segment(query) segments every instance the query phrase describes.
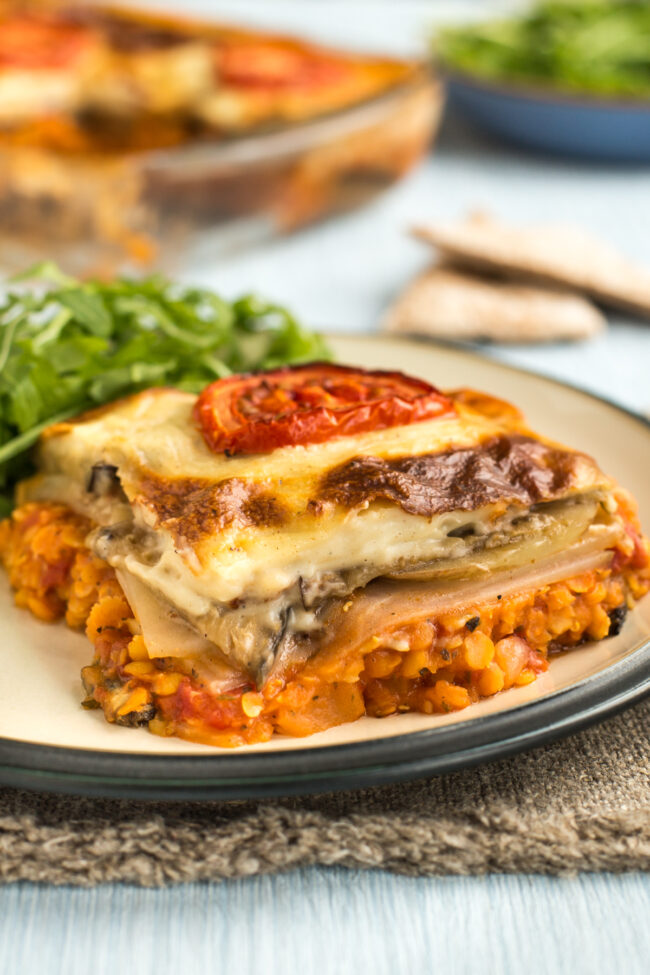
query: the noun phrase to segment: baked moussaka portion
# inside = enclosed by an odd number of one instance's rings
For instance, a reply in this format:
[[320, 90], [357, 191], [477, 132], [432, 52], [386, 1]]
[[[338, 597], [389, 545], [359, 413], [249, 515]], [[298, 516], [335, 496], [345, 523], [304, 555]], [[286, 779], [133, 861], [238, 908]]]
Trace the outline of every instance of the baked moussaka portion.
[[356, 718], [408, 711], [439, 713], [465, 708], [482, 697], [534, 681], [555, 653], [618, 633], [630, 608], [650, 588], [649, 547], [639, 528], [634, 502], [588, 456], [532, 433], [514, 406], [469, 389], [446, 393], [410, 376], [319, 363], [218, 380], [197, 397], [172, 389], [151, 389], [45, 430], [37, 450], [38, 473], [19, 487], [18, 508], [0, 527], [0, 550], [19, 604], [47, 621], [64, 616], [71, 626], [86, 629], [95, 657], [82, 672], [87, 707], [101, 707], [108, 721], [229, 747], [268, 739], [275, 733], [301, 737]]

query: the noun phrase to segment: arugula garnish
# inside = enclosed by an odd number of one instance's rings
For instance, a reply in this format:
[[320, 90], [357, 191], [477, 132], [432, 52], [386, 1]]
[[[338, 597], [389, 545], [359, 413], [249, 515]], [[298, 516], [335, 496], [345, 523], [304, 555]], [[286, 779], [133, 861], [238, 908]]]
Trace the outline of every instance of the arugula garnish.
[[[11, 510], [13, 483], [30, 472], [29, 450], [45, 427], [121, 396], [147, 387], [167, 385], [198, 393], [206, 384], [229, 373], [330, 358], [323, 338], [304, 329], [286, 309], [250, 295], [230, 303], [207, 289], [177, 285], [157, 275], [144, 280], [79, 281], [64, 274], [48, 261], [14, 278], [0, 308], [0, 516]], [[23, 281], [35, 282], [33, 287], [20, 286]]]

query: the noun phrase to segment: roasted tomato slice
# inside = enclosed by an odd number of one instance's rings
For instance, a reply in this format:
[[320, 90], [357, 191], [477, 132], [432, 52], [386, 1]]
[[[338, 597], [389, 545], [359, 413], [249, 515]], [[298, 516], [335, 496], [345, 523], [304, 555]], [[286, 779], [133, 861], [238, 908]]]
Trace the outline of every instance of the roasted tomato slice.
[[370, 371], [325, 363], [312, 364], [246, 375], [236, 375], [214, 382], [201, 393], [195, 406], [195, 417], [209, 447], [216, 451], [231, 453], [263, 453], [283, 446], [319, 443], [335, 438], [417, 422], [454, 412], [452, 401], [428, 383], [396, 372]]

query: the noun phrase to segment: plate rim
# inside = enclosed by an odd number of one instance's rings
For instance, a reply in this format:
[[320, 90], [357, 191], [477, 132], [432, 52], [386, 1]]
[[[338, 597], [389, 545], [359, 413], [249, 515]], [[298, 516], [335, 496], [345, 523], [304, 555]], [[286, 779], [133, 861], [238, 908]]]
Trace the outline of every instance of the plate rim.
[[[650, 695], [650, 637], [639, 646], [597, 672], [542, 697], [492, 714], [440, 727], [334, 745], [320, 745], [312, 749], [243, 753], [235, 749], [206, 755], [168, 755], [72, 748], [0, 737], [0, 785], [39, 791], [141, 799], [213, 800], [252, 799], [356, 789], [460, 770], [548, 743], [605, 719]], [[592, 391], [541, 372], [519, 367], [462, 344], [415, 337], [334, 332], [327, 338], [371, 342], [375, 339], [408, 346], [421, 344], [449, 351], [576, 392], [629, 417], [650, 434], [650, 418]]]
[[[351, 790], [455, 771], [496, 760], [552, 742], [605, 719], [650, 696], [650, 638], [643, 645], [596, 674], [536, 700], [500, 712], [459, 723], [389, 737], [304, 750], [206, 755], [153, 755], [76, 749], [0, 739], [0, 784], [30, 790], [140, 799], [214, 800], [253, 799]], [[450, 750], [446, 746], [449, 741], [461, 746]], [[12, 753], [21, 763], [13, 764]], [[487, 728], [489, 740], [482, 738]], [[579, 711], [573, 705], [583, 702]]]

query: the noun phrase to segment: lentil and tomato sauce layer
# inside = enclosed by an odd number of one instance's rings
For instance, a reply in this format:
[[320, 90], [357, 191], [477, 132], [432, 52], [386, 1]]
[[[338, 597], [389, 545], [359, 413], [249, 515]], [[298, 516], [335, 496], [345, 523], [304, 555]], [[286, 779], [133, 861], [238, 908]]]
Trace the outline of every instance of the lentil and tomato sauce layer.
[[[531, 590], [493, 595], [478, 604], [427, 616], [403, 616], [384, 631], [367, 631], [361, 640], [335, 641], [296, 661], [258, 687], [248, 674], [213, 656], [150, 658], [137, 621], [111, 567], [87, 549], [86, 540], [93, 524], [62, 504], [47, 502], [25, 503], [0, 525], [0, 554], [15, 592], [16, 603], [46, 622], [64, 618], [71, 628], [84, 629], [94, 648], [94, 660], [82, 670], [86, 708], [102, 708], [108, 721], [128, 726], [147, 726], [152, 733], [222, 746], [234, 746], [268, 740], [275, 733], [301, 737], [367, 715], [379, 718], [407, 710], [432, 714], [459, 710], [510, 687], [531, 683], [547, 668], [552, 653], [618, 633], [628, 611], [650, 588], [649, 549], [628, 496], [621, 492], [617, 504], [627, 529], [608, 564]], [[354, 596], [338, 610], [340, 616], [354, 609]]]

